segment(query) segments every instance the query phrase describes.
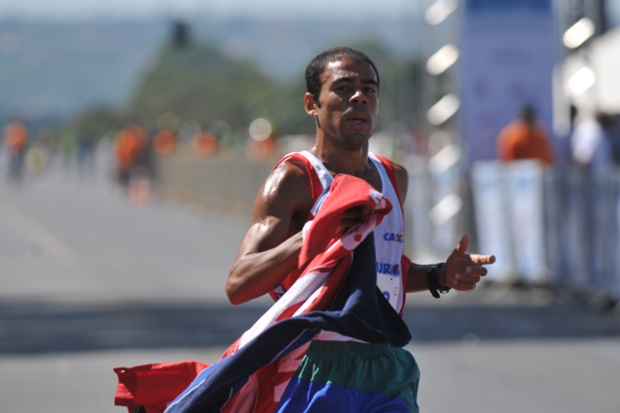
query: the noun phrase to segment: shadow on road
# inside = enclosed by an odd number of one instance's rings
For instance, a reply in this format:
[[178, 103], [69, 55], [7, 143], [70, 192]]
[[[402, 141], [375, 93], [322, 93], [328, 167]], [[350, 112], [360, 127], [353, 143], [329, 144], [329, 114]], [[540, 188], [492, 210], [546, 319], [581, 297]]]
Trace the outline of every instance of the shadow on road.
[[[203, 348], [214, 346], [223, 347], [231, 343], [265, 311], [266, 307], [248, 305], [235, 308], [225, 304], [211, 305], [197, 302], [177, 303], [129, 303], [105, 306], [68, 304], [34, 301], [5, 301], [0, 301], [0, 354], [29, 354], [124, 349]], [[406, 319], [416, 342], [455, 341], [473, 339], [478, 340], [590, 338], [597, 337], [620, 337], [620, 317], [616, 314], [603, 315], [587, 309], [569, 305], [525, 306], [514, 305], [509, 307], [484, 305], [446, 306], [412, 306], [406, 313]]]

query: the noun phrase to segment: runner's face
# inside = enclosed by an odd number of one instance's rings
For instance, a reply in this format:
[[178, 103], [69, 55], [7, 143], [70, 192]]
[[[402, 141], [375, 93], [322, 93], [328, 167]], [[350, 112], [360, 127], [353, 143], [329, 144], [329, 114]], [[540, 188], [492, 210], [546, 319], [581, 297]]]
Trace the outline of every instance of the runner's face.
[[351, 149], [356, 149], [365, 145], [374, 131], [378, 109], [379, 91], [377, 76], [372, 66], [365, 62], [344, 56], [337, 60], [327, 64], [321, 76], [321, 89], [319, 97], [320, 106], [315, 107], [319, 125], [327, 137], [332, 137], [337, 142]]

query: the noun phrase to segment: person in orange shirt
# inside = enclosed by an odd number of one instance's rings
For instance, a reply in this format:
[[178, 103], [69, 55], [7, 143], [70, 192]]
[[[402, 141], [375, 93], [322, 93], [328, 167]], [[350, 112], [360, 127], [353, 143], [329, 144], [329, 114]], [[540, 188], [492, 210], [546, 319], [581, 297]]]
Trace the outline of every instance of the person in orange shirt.
[[498, 139], [498, 154], [501, 161], [508, 162], [517, 160], [530, 159], [538, 160], [546, 166], [551, 166], [554, 161], [552, 146], [545, 132], [537, 125], [535, 109], [530, 105], [525, 105], [521, 111], [519, 119], [506, 126], [501, 132]]
[[212, 156], [217, 153], [219, 148], [219, 144], [216, 136], [208, 132], [204, 132], [199, 134], [194, 138], [193, 145], [199, 156], [206, 159]]
[[22, 122], [18, 121], [14, 121], [9, 124], [6, 128], [5, 134], [6, 144], [8, 149], [11, 154], [15, 154], [24, 152], [28, 142], [28, 134], [27, 130], [25, 126]]
[[29, 139], [28, 132], [24, 123], [16, 119], [8, 124], [5, 130], [5, 144], [7, 148], [9, 156], [9, 177], [14, 180], [19, 180], [23, 174], [24, 161]]
[[171, 131], [167, 129], [162, 129], [156, 136], [154, 140], [155, 148], [156, 152], [161, 156], [169, 156], [175, 153], [176, 149], [177, 142], [177, 138], [175, 134]]
[[121, 185], [126, 186], [129, 182], [132, 173], [142, 153], [146, 147], [146, 133], [143, 128], [137, 127], [130, 127], [125, 129], [120, 133], [116, 142], [116, 151], [118, 178]]

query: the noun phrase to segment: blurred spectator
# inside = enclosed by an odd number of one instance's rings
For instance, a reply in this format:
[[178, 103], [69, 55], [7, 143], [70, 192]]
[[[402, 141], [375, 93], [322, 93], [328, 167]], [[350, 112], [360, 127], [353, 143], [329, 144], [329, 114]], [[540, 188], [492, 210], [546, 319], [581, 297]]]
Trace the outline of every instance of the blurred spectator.
[[578, 109], [576, 105], [572, 103], [568, 107], [568, 116], [566, 126], [557, 132], [559, 138], [556, 142], [556, 164], [561, 161], [563, 165], [572, 163], [573, 157], [573, 151], [572, 138], [576, 125], [578, 113]]
[[619, 150], [613, 131], [613, 118], [608, 114], [599, 111], [595, 116], [584, 116], [579, 118], [572, 137], [573, 157], [577, 164], [593, 171], [601, 172], [612, 168], [615, 164], [615, 155]]
[[26, 151], [28, 146], [29, 138], [27, 129], [24, 123], [19, 120], [15, 120], [10, 122], [5, 129], [5, 143], [9, 158], [9, 178], [12, 180], [19, 180], [23, 177], [24, 162]]
[[200, 157], [207, 158], [217, 153], [219, 148], [219, 144], [217, 138], [213, 135], [207, 132], [203, 132], [196, 136], [193, 142], [194, 148]]
[[169, 156], [175, 153], [176, 149], [177, 142], [177, 138], [175, 134], [171, 131], [167, 129], [161, 129], [157, 134], [154, 139], [154, 143], [155, 149], [158, 155], [164, 157]]
[[45, 145], [41, 144], [39, 140], [37, 140], [37, 143], [33, 145], [28, 151], [26, 159], [26, 163], [28, 170], [32, 172], [35, 175], [39, 176], [43, 174], [48, 164], [49, 157], [48, 150]]
[[277, 144], [275, 138], [271, 136], [263, 140], [250, 140], [248, 149], [249, 155], [252, 159], [261, 160], [269, 159], [275, 155], [277, 151]]
[[97, 145], [97, 141], [95, 137], [91, 135], [87, 135], [78, 137], [77, 142], [77, 161], [78, 171], [80, 175], [86, 175], [90, 174], [94, 171], [95, 165], [95, 153]]
[[132, 173], [135, 173], [141, 158], [147, 148], [147, 142], [146, 131], [141, 127], [133, 126], [125, 129], [120, 133], [116, 141], [117, 175], [118, 182], [126, 188], [129, 184]]
[[151, 135], [150, 138], [144, 131], [144, 143], [142, 149], [139, 153], [136, 166], [136, 171], [134, 175], [140, 175], [141, 178], [148, 180], [152, 185], [157, 180], [158, 174], [158, 168], [155, 144], [155, 136]]
[[255, 118], [250, 124], [248, 130], [247, 156], [252, 159], [262, 160], [270, 158], [278, 151], [276, 138], [271, 121], [265, 118]]
[[505, 162], [517, 160], [530, 159], [539, 160], [546, 166], [552, 165], [554, 160], [553, 152], [551, 144], [545, 132], [537, 125], [535, 109], [530, 105], [524, 105], [522, 109], [518, 120], [514, 121], [502, 130], [498, 139], [498, 154], [500, 159]]

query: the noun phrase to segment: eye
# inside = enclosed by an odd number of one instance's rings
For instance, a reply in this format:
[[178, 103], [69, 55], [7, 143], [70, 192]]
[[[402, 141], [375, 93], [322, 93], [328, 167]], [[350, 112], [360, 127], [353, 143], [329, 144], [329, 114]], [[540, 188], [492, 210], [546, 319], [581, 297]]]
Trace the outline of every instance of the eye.
[[364, 88], [364, 93], [368, 95], [373, 96], [377, 94], [377, 88], [374, 86], [368, 86]]
[[339, 84], [341, 85], [337, 85], [334, 89], [338, 94], [346, 94], [351, 92], [352, 91], [352, 87], [350, 85], [346, 84]]

